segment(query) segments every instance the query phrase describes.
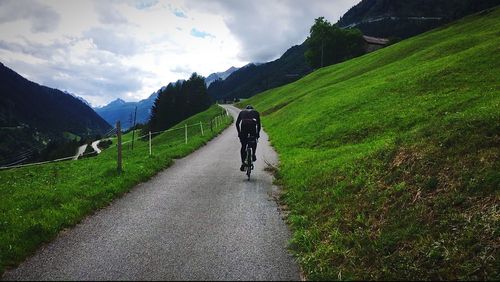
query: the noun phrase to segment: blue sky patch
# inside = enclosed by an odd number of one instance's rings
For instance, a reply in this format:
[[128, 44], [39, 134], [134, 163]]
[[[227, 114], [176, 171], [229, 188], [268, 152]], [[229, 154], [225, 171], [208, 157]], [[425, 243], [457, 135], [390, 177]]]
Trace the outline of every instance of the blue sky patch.
[[183, 18], [188, 18], [188, 17], [183, 10], [176, 7], [174, 7], [170, 4], [168, 4], [168, 8], [172, 14], [173, 13], [176, 17]]
[[135, 7], [140, 10], [149, 8], [156, 5], [158, 2], [158, 0], [140, 0], [135, 2]]
[[182, 11], [178, 9], [174, 9], [176, 10], [173, 10], [173, 14], [178, 17], [183, 18], [187, 18], [187, 15]]
[[195, 29], [197, 28], [192, 28], [190, 34], [195, 37], [202, 38], [208, 37], [215, 38], [215, 36], [209, 33], [202, 31]]

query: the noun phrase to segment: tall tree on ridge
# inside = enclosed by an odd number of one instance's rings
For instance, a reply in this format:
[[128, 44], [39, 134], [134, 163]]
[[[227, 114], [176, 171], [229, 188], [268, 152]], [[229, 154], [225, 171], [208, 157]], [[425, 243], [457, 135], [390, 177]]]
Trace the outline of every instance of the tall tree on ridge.
[[340, 29], [337, 25], [333, 25], [322, 17], [318, 17], [315, 21], [314, 25], [310, 28], [310, 34], [307, 39], [308, 49], [305, 53], [306, 60], [311, 67], [318, 68], [338, 63], [363, 54], [364, 52], [364, 43], [362, 33], [357, 29]]

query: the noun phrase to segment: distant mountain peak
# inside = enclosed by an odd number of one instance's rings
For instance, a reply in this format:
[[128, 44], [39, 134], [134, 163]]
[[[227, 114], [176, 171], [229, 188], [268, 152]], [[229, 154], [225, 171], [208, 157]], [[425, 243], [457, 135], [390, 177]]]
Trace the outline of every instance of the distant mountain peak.
[[222, 79], [223, 80], [225, 79], [234, 72], [240, 69], [233, 66], [229, 67], [226, 71], [222, 72], [213, 73], [206, 77], [205, 82], [207, 86], [207, 87], [213, 82], [216, 80]]
[[107, 105], [119, 105], [127, 103], [123, 100], [124, 99], [118, 98], [114, 100]]
[[130, 117], [135, 111], [136, 106], [137, 108], [137, 123], [146, 123], [148, 120], [150, 115], [151, 109], [158, 94], [162, 92], [166, 87], [165, 85], [159, 89], [151, 94], [148, 98], [135, 102], [127, 102], [120, 98], [118, 98], [106, 105], [101, 107], [95, 108], [95, 111], [105, 120], [109, 123], [113, 124], [120, 119], [122, 128], [125, 130], [129, 129], [132, 125]]

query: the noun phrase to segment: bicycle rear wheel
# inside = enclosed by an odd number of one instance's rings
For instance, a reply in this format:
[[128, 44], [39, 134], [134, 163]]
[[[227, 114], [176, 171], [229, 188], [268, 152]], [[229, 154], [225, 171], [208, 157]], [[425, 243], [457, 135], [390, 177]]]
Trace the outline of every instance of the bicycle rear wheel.
[[248, 179], [249, 180], [250, 180], [250, 176], [252, 168], [252, 157], [251, 159], [252, 153], [250, 148], [247, 148], [246, 153], [246, 160], [247, 168], [246, 166], [247, 171], [246, 172]]

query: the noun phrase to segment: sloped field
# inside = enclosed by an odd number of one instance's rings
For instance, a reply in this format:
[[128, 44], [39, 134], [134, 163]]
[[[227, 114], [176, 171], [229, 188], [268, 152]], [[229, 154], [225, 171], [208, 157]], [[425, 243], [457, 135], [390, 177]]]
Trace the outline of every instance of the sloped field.
[[293, 230], [292, 247], [309, 279], [498, 279], [500, 235], [499, 207], [500, 97], [500, 8], [471, 16], [449, 25], [344, 63], [320, 69], [294, 83], [262, 93], [244, 102], [253, 105], [263, 114], [264, 125], [280, 157], [281, 163], [277, 177], [284, 190], [282, 200], [290, 209], [288, 220]]

